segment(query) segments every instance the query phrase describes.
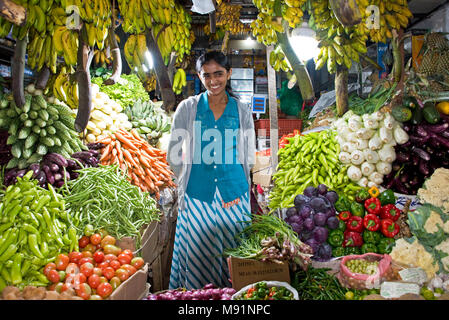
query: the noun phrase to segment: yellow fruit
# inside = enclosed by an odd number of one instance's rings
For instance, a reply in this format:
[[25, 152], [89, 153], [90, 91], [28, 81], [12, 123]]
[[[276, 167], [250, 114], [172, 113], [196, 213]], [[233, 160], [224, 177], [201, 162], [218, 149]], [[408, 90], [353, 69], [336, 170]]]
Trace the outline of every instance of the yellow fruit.
[[436, 106], [437, 110], [442, 113], [446, 115], [449, 115], [449, 102], [447, 101], [442, 101], [444, 102], [439, 102]]

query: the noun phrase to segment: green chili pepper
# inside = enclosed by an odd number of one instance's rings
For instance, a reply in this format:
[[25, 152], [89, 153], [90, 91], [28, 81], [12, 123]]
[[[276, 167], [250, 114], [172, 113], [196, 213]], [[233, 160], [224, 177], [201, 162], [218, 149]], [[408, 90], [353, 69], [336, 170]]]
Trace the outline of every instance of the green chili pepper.
[[16, 285], [22, 282], [21, 267], [22, 260], [23, 258], [23, 254], [21, 253], [16, 253], [13, 260], [13, 264], [11, 270], [11, 280], [12, 284]]
[[43, 207], [51, 201], [51, 197], [48, 195], [44, 195], [39, 199], [37, 203], [33, 203], [33, 204], [31, 207], [32, 210], [36, 212], [40, 212]]
[[17, 245], [13, 244], [10, 244], [8, 248], [7, 248], [5, 252], [4, 251], [0, 257], [0, 262], [4, 262], [14, 255], [18, 249]]
[[31, 266], [31, 260], [27, 259], [25, 259], [22, 265], [21, 270], [22, 277], [24, 277], [27, 273]]
[[39, 258], [44, 259], [44, 257], [40, 251], [37, 241], [37, 236], [34, 234], [29, 234], [28, 237], [28, 244], [31, 251], [34, 254]]
[[0, 292], [4, 291], [3, 290], [7, 285], [5, 281], [1, 275], [0, 276]]
[[345, 247], [345, 255], [355, 255], [360, 254], [360, 247]]
[[0, 255], [1, 255], [8, 249], [10, 245], [16, 242], [18, 236], [18, 232], [16, 228], [12, 228], [14, 229], [10, 229], [7, 231], [8, 235], [4, 235], [4, 237], [2, 240], [2, 244], [0, 247]]
[[10, 274], [5, 266], [0, 272], [2, 277], [6, 282], [10, 283], [12, 282]]

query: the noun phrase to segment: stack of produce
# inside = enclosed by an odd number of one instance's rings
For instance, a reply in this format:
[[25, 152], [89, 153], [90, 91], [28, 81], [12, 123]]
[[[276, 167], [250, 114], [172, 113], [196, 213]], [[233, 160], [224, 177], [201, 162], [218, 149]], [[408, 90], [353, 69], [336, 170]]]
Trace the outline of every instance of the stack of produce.
[[119, 104], [124, 109], [128, 107], [133, 105], [136, 100], [147, 101], [151, 100], [148, 94], [145, 90], [141, 82], [136, 74], [122, 74], [119, 81], [112, 85], [103, 85], [105, 78], [100, 77], [96, 77], [92, 78], [92, 84], [98, 85], [100, 91], [105, 93], [111, 99]]
[[96, 233], [89, 236], [84, 235], [79, 241], [79, 246], [82, 252], [76, 251], [71, 251], [67, 254], [59, 254], [54, 263], [50, 262], [44, 267], [43, 272], [44, 276], [52, 283], [49, 288], [59, 293], [73, 290], [76, 295], [84, 300], [100, 300], [108, 298], [118, 287], [141, 268], [144, 266], [144, 260], [140, 257], [135, 257], [132, 251], [127, 249], [123, 250], [115, 245], [116, 239], [106, 233]]
[[126, 174], [128, 179], [132, 184], [137, 186], [144, 192], [150, 192], [155, 194], [158, 199], [159, 191], [168, 186], [175, 186], [172, 180], [173, 174], [168, 165], [165, 152], [153, 147], [145, 140], [143, 140], [134, 128], [130, 133], [124, 130], [118, 130], [113, 134], [97, 142], [104, 144], [105, 146], [101, 151], [100, 163], [104, 165], [118, 165], [124, 174]]
[[252, 223], [245, 227], [241, 233], [236, 236], [236, 239], [239, 244], [236, 248], [228, 248], [223, 251], [225, 255], [246, 259], [254, 259], [276, 263], [291, 262], [295, 265], [299, 265], [303, 269], [307, 269], [311, 262], [311, 258], [313, 251], [311, 247], [300, 240], [298, 236], [286, 222], [279, 218], [273, 215], [254, 215], [252, 218]]
[[295, 300], [294, 293], [286, 287], [281, 285], [277, 286], [269, 285], [264, 281], [260, 281], [245, 291], [235, 295], [233, 300]]
[[57, 188], [59, 188], [63, 186], [66, 180], [76, 179], [79, 174], [75, 171], [84, 167], [97, 166], [99, 161], [99, 152], [95, 150], [89, 150], [87, 151], [83, 151], [72, 154], [71, 158], [67, 159], [61, 155], [56, 153], [49, 153], [44, 156], [41, 162], [32, 164], [26, 169], [22, 169], [14, 168], [9, 170], [5, 175], [4, 184], [8, 186], [17, 182], [17, 178], [26, 174], [31, 169], [33, 172], [32, 178], [37, 180], [40, 187], [47, 188], [47, 183]]
[[203, 288], [197, 289], [187, 290], [183, 288], [181, 289], [177, 289], [167, 290], [163, 292], [151, 294], [144, 298], [143, 300], [231, 300], [232, 295], [237, 291], [232, 288], [217, 288], [212, 284], [206, 284]]
[[128, 130], [132, 128], [132, 124], [128, 121], [128, 117], [126, 114], [122, 113], [123, 109], [117, 102], [111, 99], [108, 95], [103, 92], [100, 92], [98, 85], [94, 84], [92, 86], [92, 97], [93, 95], [92, 103], [93, 109], [91, 113], [90, 120], [87, 125], [85, 132], [80, 134], [81, 137], [85, 137], [88, 143], [92, 143], [109, 135], [117, 130], [122, 128]]
[[[390, 188], [399, 193], [411, 195], [415, 195], [426, 179], [430, 177], [436, 169], [442, 167], [449, 168], [449, 116], [439, 113], [434, 103], [428, 102], [421, 108], [417, 102], [407, 104], [413, 107], [413, 112], [409, 111], [410, 115], [403, 124], [404, 129], [411, 138], [405, 143], [395, 146], [396, 160], [393, 164], [393, 170], [384, 180], [383, 187]], [[403, 110], [409, 107], [405, 107], [397, 108]]]
[[340, 147], [337, 141], [335, 131], [327, 130], [319, 132], [313, 132], [306, 135], [299, 135], [286, 139], [290, 141], [284, 148], [279, 151], [279, 163], [277, 168], [277, 172], [273, 175], [274, 187], [270, 194], [270, 201], [269, 205], [271, 209], [282, 208], [287, 208], [293, 206], [294, 199], [297, 195], [303, 193], [307, 186], [312, 186], [316, 187], [320, 184], [325, 184], [330, 189], [335, 191], [340, 194], [346, 194], [352, 197], [361, 187], [351, 182], [346, 174], [348, 166], [341, 163], [338, 158], [340, 151]]
[[136, 237], [137, 244], [140, 246], [140, 231], [143, 226], [159, 218], [156, 202], [148, 193], [142, 193], [138, 187], [131, 185], [117, 166], [103, 166], [96, 167], [78, 169], [79, 176], [77, 179], [68, 181], [61, 190], [65, 200], [67, 209], [71, 223], [79, 230], [84, 230], [87, 225], [92, 225], [95, 231], [103, 228], [110, 234], [116, 238], [120, 239], [124, 237]]
[[1, 130], [0, 131], [0, 166], [6, 165], [11, 159], [12, 157], [11, 150], [11, 146], [7, 145], [8, 133], [7, 131]]
[[[217, 16], [217, 20], [216, 25], [223, 28], [228, 31], [232, 34], [236, 34], [243, 33], [248, 31], [246, 25], [240, 21], [240, 12], [243, 6], [239, 5], [235, 5], [225, 2], [219, 0], [217, 2], [218, 6], [216, 14]], [[210, 23], [205, 25], [209, 25], [210, 30]]]
[[133, 106], [125, 109], [125, 113], [132, 125], [142, 137], [146, 139], [152, 146], [156, 146], [162, 134], [170, 131], [171, 124], [171, 120], [165, 113], [162, 108], [151, 101], [144, 102], [138, 99]]
[[409, 138], [408, 134], [402, 128], [399, 122], [396, 121], [390, 113], [385, 113], [378, 111], [371, 114], [365, 114], [361, 116], [355, 114], [350, 110], [341, 118], [332, 123], [332, 127], [338, 131], [338, 135], [337, 140], [341, 148], [338, 157], [341, 162], [348, 165], [347, 175], [351, 181], [355, 182], [362, 187], [380, 186], [383, 182], [384, 175], [389, 175], [392, 171], [392, 164], [396, 157], [396, 153], [394, 147], [397, 144], [403, 144], [407, 142]]
[[[13, 157], [8, 163], [7, 168], [16, 168], [23, 169], [33, 163], [40, 161], [44, 155], [49, 152], [53, 152], [61, 154], [65, 157], [70, 157], [71, 154], [87, 149], [80, 140], [74, 128], [74, 120], [68, 107], [62, 104], [47, 102], [41, 93], [36, 91], [37, 95], [25, 94], [25, 98], [26, 102], [23, 108], [18, 108], [15, 104], [11, 96], [4, 98], [10, 100], [10, 104], [2, 103], [3, 109], [0, 109], [0, 127], [8, 130], [9, 136], [7, 142], [11, 147], [11, 152]], [[27, 88], [33, 91], [32, 87]]]
[[339, 198], [335, 205], [340, 222], [339, 227], [329, 233], [328, 242], [332, 247], [332, 256], [337, 257], [352, 254], [366, 253], [370, 252], [383, 254], [390, 253], [395, 242], [394, 238], [399, 232], [400, 228], [397, 222], [402, 212], [395, 205], [396, 200], [392, 190], [386, 190], [381, 193], [376, 189], [370, 189], [370, 193], [366, 189], [362, 189], [357, 196], [355, 201], [350, 201], [344, 196]]
[[48, 263], [54, 260], [61, 251], [71, 251], [78, 250], [78, 240], [75, 229], [69, 226], [69, 218], [65, 209], [65, 203], [61, 195], [57, 194], [50, 185], [48, 190], [38, 187], [37, 180], [31, 178], [33, 172], [29, 171], [23, 178], [18, 178], [16, 184], [7, 188], [0, 207], [0, 213], [1, 221], [0, 228], [2, 235], [0, 242], [0, 291], [7, 285], [14, 285], [22, 288], [27, 285], [46, 286], [48, 281], [39, 270]]
[[293, 207], [287, 209], [285, 220], [299, 236], [300, 240], [303, 241], [312, 248], [314, 254], [313, 259], [320, 261], [328, 261], [332, 256], [332, 248], [327, 242], [329, 231], [339, 228], [339, 221], [336, 215], [336, 211], [334, 205], [338, 199], [338, 194], [334, 191], [329, 191], [326, 185], [321, 184], [316, 188], [309, 186], [304, 190], [304, 194], [296, 195]]

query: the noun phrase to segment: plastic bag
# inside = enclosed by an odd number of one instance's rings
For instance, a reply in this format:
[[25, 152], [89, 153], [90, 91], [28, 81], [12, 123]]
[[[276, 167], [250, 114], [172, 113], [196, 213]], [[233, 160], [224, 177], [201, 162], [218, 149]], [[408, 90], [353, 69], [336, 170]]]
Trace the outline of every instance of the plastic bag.
[[257, 283], [264, 282], [267, 284], [267, 287], [284, 287], [293, 293], [293, 300], [299, 300], [299, 296], [297, 290], [292, 287], [292, 286], [285, 282], [275, 281], [260, 281], [255, 283], [247, 285], [238, 291], [232, 296], [231, 300], [235, 300], [242, 295], [249, 289], [255, 286], [256, 286]]
[[[340, 263], [340, 271], [337, 277], [342, 285], [343, 287], [360, 290], [376, 288], [380, 288], [381, 282], [386, 281], [395, 280], [397, 273], [395, 273], [392, 267], [392, 258], [387, 254], [382, 255], [373, 253], [367, 253], [362, 255], [350, 255], [343, 257]], [[370, 261], [379, 261], [377, 272], [371, 275], [368, 274], [352, 273], [346, 265], [346, 262], [354, 259], [362, 259]]]
[[212, 0], [192, 0], [193, 4], [192, 8], [191, 9], [192, 12], [196, 12], [200, 14], [207, 14], [215, 10], [214, 4], [213, 4]]

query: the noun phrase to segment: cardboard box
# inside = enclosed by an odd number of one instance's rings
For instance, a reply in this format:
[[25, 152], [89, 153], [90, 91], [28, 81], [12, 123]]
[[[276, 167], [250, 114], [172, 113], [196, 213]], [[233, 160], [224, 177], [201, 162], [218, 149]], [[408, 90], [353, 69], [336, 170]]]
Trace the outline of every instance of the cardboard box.
[[256, 162], [253, 168], [252, 167], [253, 179], [253, 184], [259, 184], [262, 186], [266, 187], [270, 186], [271, 182], [271, 177], [273, 173], [273, 170], [271, 164], [271, 157], [269, 156], [256, 156]]
[[145, 264], [142, 268], [124, 282], [110, 295], [109, 300], [140, 300], [147, 295], [149, 290], [147, 282], [148, 268], [148, 264]]
[[251, 259], [243, 259], [232, 257], [227, 259], [229, 271], [230, 271], [232, 286], [235, 290], [239, 290], [247, 285], [260, 281], [281, 281], [290, 283], [290, 278], [289, 267], [287, 263], [279, 264], [268, 262], [263, 262]]
[[[140, 252], [142, 257], [146, 263], [152, 263], [156, 258], [158, 254], [157, 249], [158, 240], [159, 236], [159, 221], [153, 221], [146, 227], [141, 231], [142, 236]], [[116, 245], [123, 249], [123, 250], [128, 249], [136, 253], [136, 239], [132, 237], [125, 237], [117, 241]]]

